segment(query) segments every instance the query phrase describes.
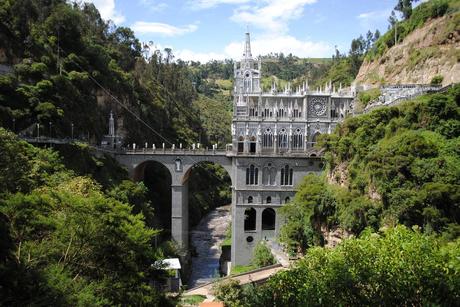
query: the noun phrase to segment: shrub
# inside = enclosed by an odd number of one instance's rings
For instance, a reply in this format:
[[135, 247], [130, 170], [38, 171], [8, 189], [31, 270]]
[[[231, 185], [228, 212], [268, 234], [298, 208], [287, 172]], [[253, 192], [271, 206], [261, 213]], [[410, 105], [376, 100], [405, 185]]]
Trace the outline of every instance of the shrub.
[[441, 85], [443, 81], [443, 76], [441, 75], [437, 75], [433, 77], [430, 83], [432, 85]]
[[270, 250], [264, 242], [265, 241], [260, 241], [256, 246], [254, 249], [252, 263], [257, 267], [263, 267], [275, 264], [275, 259], [272, 254]]

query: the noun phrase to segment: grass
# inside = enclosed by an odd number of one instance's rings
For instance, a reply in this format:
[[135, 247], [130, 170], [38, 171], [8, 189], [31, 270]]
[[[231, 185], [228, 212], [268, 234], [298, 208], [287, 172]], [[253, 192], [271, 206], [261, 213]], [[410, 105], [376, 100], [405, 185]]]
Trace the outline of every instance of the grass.
[[191, 305], [197, 305], [202, 302], [206, 299], [206, 296], [202, 295], [190, 295], [188, 296], [182, 296], [181, 299], [180, 303], [182, 304]]
[[239, 265], [232, 267], [231, 271], [231, 275], [236, 275], [244, 273], [257, 269], [257, 267], [253, 265], [248, 265], [244, 266], [242, 265]]

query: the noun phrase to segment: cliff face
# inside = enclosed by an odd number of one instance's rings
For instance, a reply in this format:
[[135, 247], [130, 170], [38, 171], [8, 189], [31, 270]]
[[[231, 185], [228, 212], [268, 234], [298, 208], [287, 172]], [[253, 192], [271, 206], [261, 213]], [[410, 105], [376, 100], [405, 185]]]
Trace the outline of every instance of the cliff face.
[[428, 21], [424, 26], [415, 30], [411, 33], [400, 43], [390, 48], [380, 57], [371, 61], [367, 60], [364, 61], [356, 78], [356, 81], [361, 84], [377, 84], [382, 83], [391, 84], [414, 83], [430, 83], [433, 77], [439, 75], [443, 76], [443, 85], [460, 82], [460, 12], [452, 15], [448, 15], [441, 18]]

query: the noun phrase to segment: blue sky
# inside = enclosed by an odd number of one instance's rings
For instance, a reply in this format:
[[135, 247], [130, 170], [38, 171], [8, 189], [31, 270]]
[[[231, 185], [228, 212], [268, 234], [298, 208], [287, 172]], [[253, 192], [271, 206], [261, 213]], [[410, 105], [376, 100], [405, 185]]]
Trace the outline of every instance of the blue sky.
[[240, 58], [242, 54], [244, 35], [248, 27], [251, 34], [253, 56], [275, 52], [291, 53], [303, 57], [330, 57], [334, 52], [335, 45], [342, 52], [347, 52], [352, 39], [371, 30], [379, 29], [383, 34], [387, 28], [387, 19], [397, 0], [182, 0], [91, 0], [99, 10], [103, 18], [113, 20], [117, 25], [131, 27], [139, 39], [144, 42], [152, 41], [157, 48], [162, 49], [171, 47], [176, 58], [203, 62], [211, 59]]

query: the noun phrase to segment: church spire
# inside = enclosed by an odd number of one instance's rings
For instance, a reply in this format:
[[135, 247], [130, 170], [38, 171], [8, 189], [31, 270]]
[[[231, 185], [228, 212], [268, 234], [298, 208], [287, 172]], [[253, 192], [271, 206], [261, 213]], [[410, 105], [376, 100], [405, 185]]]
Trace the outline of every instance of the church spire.
[[250, 33], [248, 32], [246, 32], [246, 36], [245, 43], [244, 53], [243, 55], [245, 59], [252, 59], [252, 56], [250, 42]]

